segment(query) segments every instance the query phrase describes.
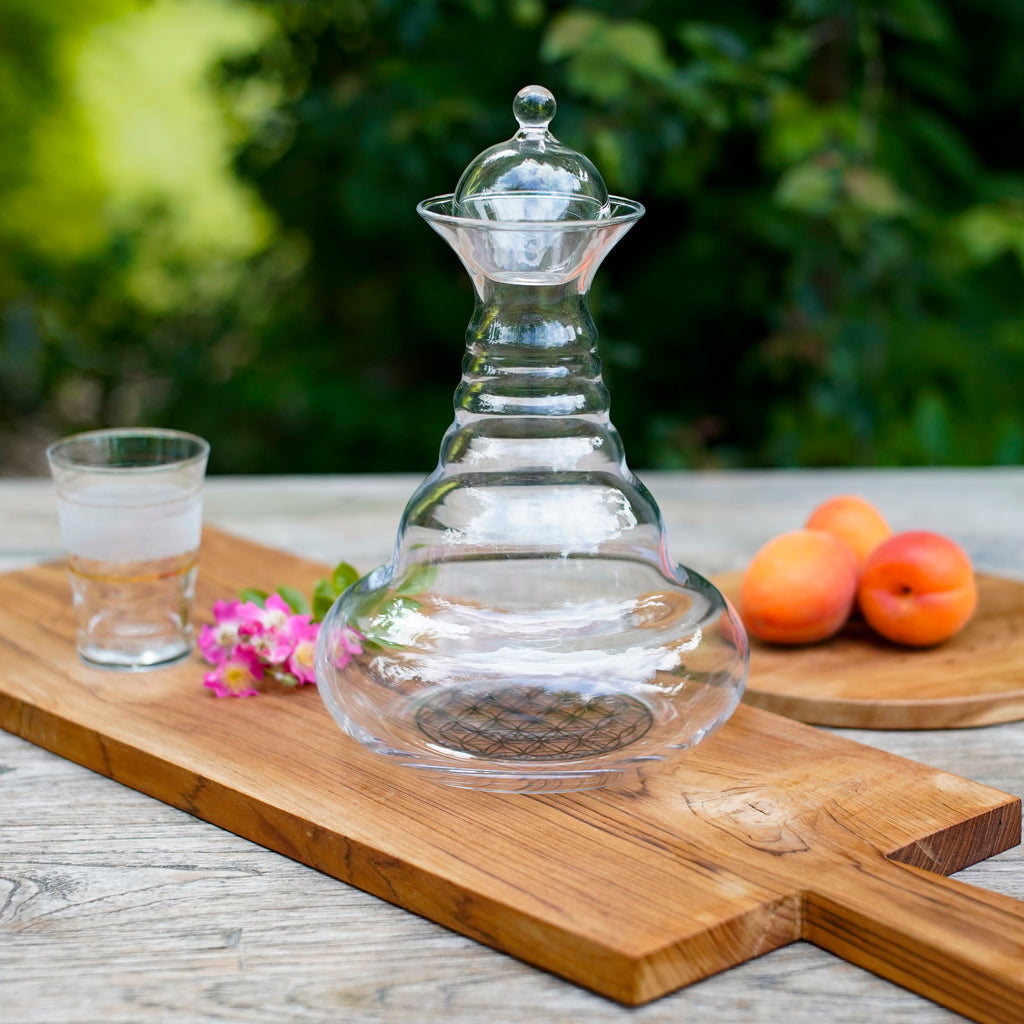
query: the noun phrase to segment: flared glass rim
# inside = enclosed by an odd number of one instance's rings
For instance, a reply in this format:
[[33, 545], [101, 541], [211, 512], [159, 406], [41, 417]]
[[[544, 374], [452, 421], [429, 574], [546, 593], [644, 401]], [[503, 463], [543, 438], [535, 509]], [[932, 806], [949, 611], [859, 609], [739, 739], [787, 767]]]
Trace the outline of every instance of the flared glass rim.
[[[47, 447], [46, 456], [51, 466], [64, 470], [115, 474], [149, 472], [156, 473], [187, 467], [206, 460], [210, 451], [210, 443], [201, 437], [188, 432], [165, 428], [108, 428], [82, 432], [59, 439]], [[182, 448], [181, 453], [161, 461], [118, 465], [87, 461], [73, 455], [76, 450], [80, 452], [91, 444], [130, 438], [181, 442]]]
[[[621, 196], [609, 195], [609, 205], [612, 211], [609, 216], [585, 219], [506, 221], [463, 216], [452, 213], [455, 203], [454, 192], [425, 199], [416, 205], [417, 213], [427, 221], [435, 221], [453, 226], [474, 227], [496, 230], [519, 231], [536, 229], [546, 231], [595, 229], [634, 222], [645, 213], [645, 207], [639, 202]], [[527, 198], [528, 194], [520, 193], [521, 198]]]

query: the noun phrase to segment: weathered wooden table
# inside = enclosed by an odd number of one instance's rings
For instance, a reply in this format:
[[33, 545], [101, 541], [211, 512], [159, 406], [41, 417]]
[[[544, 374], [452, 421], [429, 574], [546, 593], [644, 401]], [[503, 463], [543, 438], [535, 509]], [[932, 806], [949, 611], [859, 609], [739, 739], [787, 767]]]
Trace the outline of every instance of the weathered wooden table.
[[[401, 1022], [405, 1024], [612, 1022], [875, 1022], [926, 1024], [962, 1018], [804, 943], [792, 945], [633, 1011], [620, 1007], [92, 773], [5, 733], [0, 733], [0, 1018], [5, 1024], [188, 1021]], [[959, 539], [981, 569], [1024, 579], [1024, 469], [643, 474], [663, 509], [675, 558], [708, 574], [739, 568], [768, 536], [800, 525], [812, 505], [831, 494], [854, 491], [876, 502], [897, 529], [932, 528]], [[417, 477], [211, 478], [206, 494], [206, 521], [249, 538], [328, 563], [346, 559], [365, 571], [387, 559], [400, 513]], [[1024, 722], [943, 732], [841, 732], [858, 740], [1017, 794], [1024, 792]], [[0, 480], [0, 571], [19, 568], [60, 557], [52, 486], [45, 480]], [[958, 874], [975, 885], [1024, 900], [1024, 854], [1019, 847]]]

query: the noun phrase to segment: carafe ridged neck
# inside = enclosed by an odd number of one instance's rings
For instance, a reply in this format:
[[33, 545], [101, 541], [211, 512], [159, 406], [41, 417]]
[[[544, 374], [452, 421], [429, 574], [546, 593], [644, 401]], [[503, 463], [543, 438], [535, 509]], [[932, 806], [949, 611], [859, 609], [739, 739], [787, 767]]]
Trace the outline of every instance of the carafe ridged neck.
[[455, 397], [456, 427], [464, 416], [589, 416], [607, 422], [609, 396], [602, 379], [596, 329], [586, 299], [570, 281], [564, 285], [534, 288], [487, 281], [480, 287], [473, 315], [468, 327], [462, 378]]

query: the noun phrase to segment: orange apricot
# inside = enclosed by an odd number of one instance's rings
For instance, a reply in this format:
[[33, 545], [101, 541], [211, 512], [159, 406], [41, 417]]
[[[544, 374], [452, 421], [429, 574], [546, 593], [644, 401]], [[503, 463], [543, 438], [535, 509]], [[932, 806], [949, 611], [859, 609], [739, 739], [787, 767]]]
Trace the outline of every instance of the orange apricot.
[[899, 644], [916, 647], [932, 646], [953, 636], [963, 628], [973, 615], [977, 604], [977, 587], [970, 559], [960, 546], [946, 536], [926, 531], [910, 531], [896, 534], [880, 544], [868, 558], [862, 570], [858, 588], [858, 601], [865, 620], [880, 635]]
[[848, 544], [853, 550], [861, 568], [870, 553], [883, 541], [892, 535], [892, 530], [879, 511], [871, 503], [855, 495], [840, 495], [829, 499], [816, 507], [808, 518], [805, 524], [807, 528], [824, 530], [833, 533]]
[[744, 573], [739, 592], [740, 615], [749, 633], [757, 638], [774, 643], [790, 645], [807, 644], [823, 640], [837, 632], [849, 617], [856, 593], [858, 572], [856, 556], [849, 546], [833, 534], [823, 530], [803, 529], [782, 534], [769, 541], [757, 552]]

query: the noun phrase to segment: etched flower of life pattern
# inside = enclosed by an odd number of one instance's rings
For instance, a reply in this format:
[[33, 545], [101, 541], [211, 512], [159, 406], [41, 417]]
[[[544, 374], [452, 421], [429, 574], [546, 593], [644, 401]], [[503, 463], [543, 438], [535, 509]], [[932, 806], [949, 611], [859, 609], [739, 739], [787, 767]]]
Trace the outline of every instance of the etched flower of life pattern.
[[458, 690], [446, 691], [420, 706], [415, 715], [416, 726], [431, 740], [447, 748], [494, 760], [556, 761], [591, 757], [620, 749], [646, 734], [653, 722], [651, 711], [636, 698], [621, 694], [599, 695], [587, 698], [570, 691], [551, 691], [539, 686], [508, 686], [476, 695]]

